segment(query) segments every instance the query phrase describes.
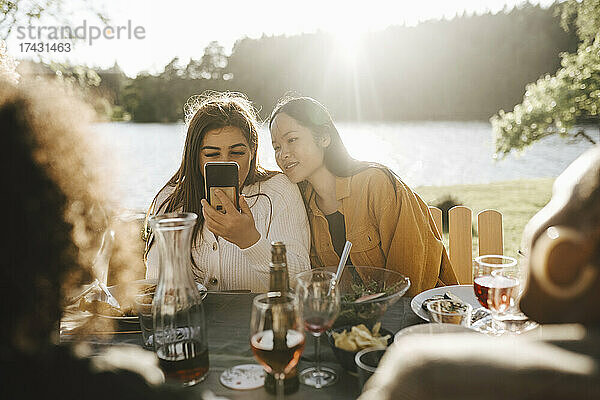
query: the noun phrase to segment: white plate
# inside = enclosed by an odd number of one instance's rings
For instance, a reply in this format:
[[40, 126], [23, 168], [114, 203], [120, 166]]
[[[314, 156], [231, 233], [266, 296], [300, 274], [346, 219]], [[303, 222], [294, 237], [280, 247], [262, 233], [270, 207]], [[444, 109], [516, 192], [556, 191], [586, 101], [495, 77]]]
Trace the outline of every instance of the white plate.
[[[108, 287], [108, 289], [115, 298], [122, 304], [128, 300], [123, 296], [130, 285], [156, 285], [158, 280], [156, 279], [142, 279], [134, 281]], [[139, 320], [138, 316], [113, 316], [102, 314], [96, 314], [102, 317], [119, 321], [131, 323], [137, 323]], [[207, 295], [207, 290], [205, 286], [200, 283], [196, 283], [198, 289], [201, 294], [202, 301]]]
[[475, 296], [473, 288], [473, 285], [450, 285], [452, 286], [439, 287], [424, 291], [415, 296], [411, 301], [411, 308], [418, 316], [427, 321], [429, 321], [429, 316], [426, 311], [422, 309], [422, 302], [435, 295], [443, 295], [448, 291], [473, 307], [473, 313], [476, 309], [481, 308], [481, 305]]
[[[148, 279], [143, 279], [132, 281], [128, 283], [122, 284], [123, 285], [157, 285], [158, 281], [159, 280], [155, 278], [152, 278]], [[202, 284], [198, 282], [196, 282], [196, 287], [197, 285], [198, 290], [201, 294], [201, 298], [202, 300], [206, 297], [207, 293], [207, 288]], [[115, 288], [120, 285], [116, 285], [108, 288], [111, 292], [111, 294], [115, 295], [113, 292], [113, 288]]]

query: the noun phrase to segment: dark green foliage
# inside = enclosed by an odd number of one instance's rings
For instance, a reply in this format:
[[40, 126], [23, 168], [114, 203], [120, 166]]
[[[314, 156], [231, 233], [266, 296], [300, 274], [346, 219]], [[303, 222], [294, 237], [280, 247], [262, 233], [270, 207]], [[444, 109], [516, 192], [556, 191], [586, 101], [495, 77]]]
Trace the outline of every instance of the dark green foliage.
[[[58, 21], [64, 25], [68, 25], [72, 17], [72, 13], [65, 13], [65, 0], [38, 0], [34, 1], [26, 0], [0, 0], [0, 39], [6, 39], [18, 25], [28, 26], [43, 18], [45, 19]], [[104, 23], [108, 22], [108, 18], [95, 6], [91, 0], [84, 0], [85, 8], [99, 20]]]
[[448, 214], [449, 210], [455, 206], [464, 205], [461, 201], [451, 195], [444, 196], [440, 199], [435, 201], [432, 205], [438, 208], [442, 211], [442, 230], [444, 233], [448, 233], [449, 229], [448, 223], [449, 219]]
[[222, 49], [215, 41], [207, 47], [199, 62], [192, 60], [186, 67], [170, 63], [159, 77], [138, 76], [128, 89], [136, 94], [136, 105], [124, 104], [136, 121], [171, 121], [181, 118], [181, 107], [188, 96], [206, 89], [243, 91], [261, 108], [261, 116], [266, 117], [278, 99], [289, 90], [313, 97], [327, 105], [336, 120], [396, 120], [419, 119], [460, 120], [487, 119], [499, 109], [513, 107], [522, 97], [525, 84], [559, 67], [559, 53], [576, 49], [576, 36], [563, 31], [553, 10], [529, 5], [505, 13], [458, 17], [450, 21], [430, 21], [414, 27], [395, 26], [382, 31], [363, 35], [358, 44], [356, 59], [352, 62], [332, 35], [322, 32], [292, 36], [264, 36], [258, 39], [245, 38], [236, 43], [230, 56], [225, 59]]
[[[113, 67], [110, 83], [102, 83], [103, 94], [139, 122], [164, 122], [182, 120], [182, 107], [189, 96], [208, 89], [245, 92], [261, 111], [261, 117], [266, 117], [279, 98], [289, 91], [313, 97], [325, 104], [337, 121], [452, 120], [486, 120], [500, 109], [512, 109], [522, 98], [526, 84], [560, 67], [559, 53], [577, 49], [577, 38], [574, 32], [565, 32], [560, 26], [560, 17], [555, 14], [556, 5], [547, 9], [527, 4], [517, 8], [496, 14], [464, 15], [451, 20], [429, 21], [413, 27], [397, 26], [362, 35], [356, 45], [356, 57], [352, 58], [333, 35], [323, 32], [290, 36], [266, 36], [256, 39], [245, 38], [237, 41], [229, 57], [217, 42], [211, 42], [198, 57], [185, 64], [175, 58], [157, 75], [142, 73], [130, 80]], [[104, 79], [106, 70], [98, 73]]]
[[575, 26], [580, 39], [580, 43], [576, 53], [562, 53], [561, 67], [553, 75], [547, 74], [536, 81], [528, 85], [521, 104], [517, 104], [511, 112], [500, 111], [491, 118], [495, 136], [496, 150], [502, 157], [514, 150], [519, 150], [544, 137], [557, 134], [570, 139], [582, 138], [592, 143], [598, 143], [598, 137], [593, 137], [582, 128], [582, 124], [600, 123], [600, 31], [600, 0], [585, 0], [581, 2], [569, 1], [562, 5], [562, 23], [564, 27]]

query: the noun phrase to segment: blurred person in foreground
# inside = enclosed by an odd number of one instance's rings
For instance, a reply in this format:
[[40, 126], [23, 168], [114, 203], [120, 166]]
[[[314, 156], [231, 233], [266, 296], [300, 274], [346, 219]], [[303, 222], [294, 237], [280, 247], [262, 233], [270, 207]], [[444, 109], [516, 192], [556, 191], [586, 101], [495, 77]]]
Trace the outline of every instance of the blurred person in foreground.
[[[0, 159], [3, 176], [3, 194], [0, 198], [5, 234], [1, 242], [2, 266], [0, 273], [2, 296], [0, 307], [3, 324], [0, 343], [0, 398], [15, 398], [83, 399], [90, 398], [181, 398], [182, 394], [178, 389], [160, 385], [164, 379], [154, 354], [134, 347], [112, 349], [100, 356], [89, 358], [81, 357], [81, 353], [89, 353], [84, 344], [60, 345], [58, 335], [63, 303], [66, 293], [77, 286], [91, 281], [89, 267], [98, 249], [105, 222], [105, 215], [94, 211], [102, 203], [100, 182], [94, 177], [94, 154], [83, 144], [89, 131], [86, 122], [92, 118], [92, 112], [73, 98], [63, 87], [38, 81], [18, 84], [1, 80], [0, 85], [0, 129], [3, 141]], [[131, 256], [128, 244], [117, 242], [114, 249], [115, 268], [127, 268]]]
[[600, 146], [596, 146], [578, 158], [555, 181], [551, 201], [529, 221], [522, 237], [527, 260], [522, 267], [528, 268], [528, 278], [520, 304], [522, 310], [530, 318], [544, 325], [537, 329], [518, 336], [493, 338], [475, 334], [425, 336], [419, 335], [407, 336], [390, 347], [376, 372], [366, 385], [360, 399], [467, 399], [471, 398], [500, 399], [600, 399]]

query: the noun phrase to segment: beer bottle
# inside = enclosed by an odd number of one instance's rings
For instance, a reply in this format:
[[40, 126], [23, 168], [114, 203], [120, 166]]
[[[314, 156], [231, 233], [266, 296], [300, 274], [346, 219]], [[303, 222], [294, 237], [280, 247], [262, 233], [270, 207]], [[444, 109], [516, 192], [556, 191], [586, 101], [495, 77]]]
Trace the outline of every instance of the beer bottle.
[[[270, 278], [269, 292], [279, 292], [284, 293], [289, 291], [289, 276], [287, 267], [286, 250], [284, 242], [271, 242], [271, 249]], [[290, 372], [285, 375], [284, 384], [284, 393], [288, 394], [296, 392], [299, 388], [299, 381], [297, 369], [295, 366]], [[265, 388], [267, 392], [275, 394], [275, 379], [273, 374], [267, 372], [265, 379]]]

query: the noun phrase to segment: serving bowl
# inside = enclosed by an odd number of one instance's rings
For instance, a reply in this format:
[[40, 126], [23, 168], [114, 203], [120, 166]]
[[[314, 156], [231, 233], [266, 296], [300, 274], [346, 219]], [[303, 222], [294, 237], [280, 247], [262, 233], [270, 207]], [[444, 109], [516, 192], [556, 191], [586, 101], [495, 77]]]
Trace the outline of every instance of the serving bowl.
[[[346, 266], [337, 284], [341, 295], [341, 303], [340, 312], [332, 328], [343, 326], [352, 326], [364, 324], [371, 330], [375, 323], [380, 322], [388, 308], [400, 299], [410, 287], [410, 282], [409, 278], [393, 270], [367, 266]], [[321, 269], [336, 272], [337, 267], [326, 267]]]
[[381, 360], [387, 349], [386, 347], [373, 347], [360, 350], [355, 357], [355, 362], [357, 366], [359, 381], [359, 387], [362, 392], [362, 390], [366, 382], [375, 372]]

